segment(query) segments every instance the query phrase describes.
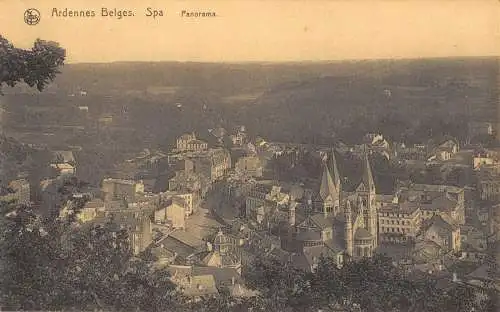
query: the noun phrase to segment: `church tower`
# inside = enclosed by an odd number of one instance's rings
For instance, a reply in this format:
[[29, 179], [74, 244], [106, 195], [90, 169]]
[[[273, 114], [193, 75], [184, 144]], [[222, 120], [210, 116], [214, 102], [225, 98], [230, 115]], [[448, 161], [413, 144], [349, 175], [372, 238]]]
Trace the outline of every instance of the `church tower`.
[[378, 221], [376, 197], [376, 190], [374, 181], [368, 156], [369, 155], [365, 152], [363, 156], [363, 172], [361, 181], [356, 190], [357, 195], [362, 199], [362, 203], [364, 208], [364, 222], [365, 226], [369, 233], [373, 236], [374, 240], [373, 248], [374, 247], [378, 246]]
[[340, 197], [337, 188], [336, 188], [331, 175], [326, 161], [323, 161], [323, 171], [319, 191], [315, 197], [315, 202], [316, 210], [326, 215], [332, 213], [336, 214], [339, 210], [340, 202], [339, 203]]
[[335, 150], [336, 149], [332, 148], [328, 156], [328, 166], [330, 170], [330, 173], [332, 177], [334, 184], [339, 194], [342, 192], [341, 183], [340, 173], [337, 166], [337, 163], [335, 155]]
[[353, 233], [352, 214], [351, 205], [349, 200], [347, 200], [345, 204], [345, 208], [344, 212], [345, 218], [345, 237], [346, 251], [348, 256], [351, 257], [353, 256]]

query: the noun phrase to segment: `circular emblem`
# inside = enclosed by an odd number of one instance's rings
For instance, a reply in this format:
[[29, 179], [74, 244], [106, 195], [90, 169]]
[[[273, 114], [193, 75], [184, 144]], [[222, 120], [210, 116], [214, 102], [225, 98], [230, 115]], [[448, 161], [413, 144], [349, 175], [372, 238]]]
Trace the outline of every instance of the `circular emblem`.
[[37, 9], [31, 8], [29, 9], [27, 9], [24, 14], [24, 20], [26, 24], [31, 25], [35, 25], [39, 23], [40, 19], [41, 16], [39, 11]]

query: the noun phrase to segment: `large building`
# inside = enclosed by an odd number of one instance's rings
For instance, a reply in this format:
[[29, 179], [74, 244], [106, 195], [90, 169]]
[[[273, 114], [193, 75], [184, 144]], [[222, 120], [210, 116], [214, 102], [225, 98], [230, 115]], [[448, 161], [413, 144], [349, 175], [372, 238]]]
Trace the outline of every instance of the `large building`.
[[195, 133], [194, 135], [194, 132], [190, 134], [185, 134], [179, 137], [176, 142], [177, 152], [186, 152], [190, 151], [195, 152], [203, 151], [207, 150], [208, 146], [209, 145], [205, 142], [197, 139]]
[[414, 241], [420, 229], [422, 220], [420, 207], [419, 207], [418, 203], [410, 202], [405, 202], [399, 203], [400, 202], [387, 205], [384, 205], [379, 208], [379, 236], [381, 241], [392, 242], [401, 242]]
[[102, 190], [105, 202], [116, 200], [125, 200], [130, 203], [135, 202], [138, 194], [144, 193], [144, 185], [142, 182], [138, 182], [130, 180], [117, 179], [109, 178], [105, 178], [102, 183]]
[[168, 190], [171, 191], [183, 194], [192, 194], [192, 200], [193, 210], [196, 210], [209, 187], [209, 183], [208, 178], [196, 173], [184, 170], [180, 170], [175, 172], [175, 176], [169, 180]]
[[187, 204], [184, 199], [177, 196], [173, 196], [167, 200], [159, 209], [154, 212], [154, 217], [155, 223], [164, 224], [168, 224], [174, 229], [185, 229], [186, 209]]
[[478, 173], [478, 188], [481, 200], [492, 201], [500, 201], [500, 174], [499, 174], [492, 170], [480, 170]]
[[53, 157], [51, 163], [51, 167], [59, 171], [60, 175], [72, 175], [76, 174], [76, 162], [72, 151], [53, 151]]
[[465, 224], [465, 190], [459, 187], [446, 185], [409, 184], [411, 185], [402, 187], [398, 190], [399, 202], [410, 202], [417, 203], [420, 208], [423, 221], [424, 220], [428, 220], [436, 215], [442, 215], [445, 217], [451, 218], [457, 224]]
[[372, 256], [375, 249], [378, 245], [378, 216], [377, 212], [379, 204], [376, 195], [376, 191], [370, 164], [366, 152], [362, 158], [364, 168], [361, 180], [355, 189], [351, 192], [343, 191], [342, 185], [333, 150], [323, 162], [323, 171], [319, 189], [308, 202], [311, 211], [304, 221], [297, 224], [293, 235], [298, 249], [302, 252], [311, 247], [320, 247], [329, 249], [336, 257], [337, 261], [343, 261], [341, 257], [345, 254], [354, 259]]
[[443, 250], [456, 252], [460, 251], [461, 247], [461, 242], [460, 227], [454, 224], [450, 219], [444, 218], [440, 215], [435, 215], [429, 220], [430, 226], [425, 230], [423, 238], [427, 241], [433, 242], [439, 246]]
[[459, 146], [457, 142], [453, 140], [449, 139], [451, 140], [447, 140], [434, 148], [430, 154], [429, 156], [429, 160], [446, 161], [452, 158], [452, 156], [459, 152]]
[[235, 146], [242, 146], [246, 143], [247, 137], [246, 131], [244, 126], [242, 126], [238, 128], [235, 133], [230, 136], [232, 143]]
[[283, 207], [289, 203], [289, 195], [281, 191], [281, 187], [277, 185], [272, 181], [267, 180], [265, 181], [260, 181], [254, 184], [250, 189], [245, 201], [245, 214], [248, 219], [259, 224], [263, 223], [270, 211], [273, 211], [280, 207]]
[[231, 167], [231, 159], [229, 151], [220, 148], [218, 149], [212, 149], [205, 153], [196, 156], [192, 158], [193, 164], [193, 169], [194, 173], [202, 174], [207, 177], [213, 182], [219, 180], [225, 176], [228, 172]]
[[239, 174], [244, 175], [250, 177], [262, 177], [263, 173], [263, 168], [262, 164], [260, 160], [257, 156], [247, 156], [239, 158], [235, 165], [235, 171]]

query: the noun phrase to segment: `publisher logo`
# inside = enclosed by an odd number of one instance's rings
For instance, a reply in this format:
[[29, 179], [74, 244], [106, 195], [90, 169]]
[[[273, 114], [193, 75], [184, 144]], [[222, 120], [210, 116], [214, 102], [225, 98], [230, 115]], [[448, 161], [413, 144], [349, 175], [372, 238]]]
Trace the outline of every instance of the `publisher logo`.
[[40, 19], [41, 16], [39, 11], [37, 9], [31, 8], [29, 9], [27, 9], [24, 14], [24, 20], [26, 24], [31, 25], [35, 25], [39, 23]]

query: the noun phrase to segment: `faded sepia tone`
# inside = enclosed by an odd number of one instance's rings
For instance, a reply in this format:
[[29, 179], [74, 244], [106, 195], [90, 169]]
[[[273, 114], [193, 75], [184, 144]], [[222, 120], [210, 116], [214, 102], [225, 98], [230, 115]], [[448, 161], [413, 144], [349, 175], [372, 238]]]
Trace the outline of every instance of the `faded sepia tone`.
[[238, 1], [120, 1], [116, 0], [68, 1], [0, 1], [0, 311], [34, 311], [303, 312], [498, 312], [500, 275], [500, 1], [418, 1], [410, 0], [308, 1], [304, 0]]
[[[12, 1], [2, 0], [0, 4], [2, 15], [0, 26], [5, 36], [17, 44], [27, 46], [37, 37], [49, 37], [68, 48], [68, 62], [145, 61], [277, 61], [324, 60], [466, 56], [487, 56], [498, 55], [500, 50], [500, 8], [496, 0], [463, 1], [323, 1], [155, 1], [74, 1]], [[133, 9], [137, 16], [120, 19], [98, 17], [94, 18], [50, 18], [51, 8], [92, 9], [99, 10], [102, 6], [112, 8]], [[184, 9], [214, 10], [220, 17], [202, 20], [180, 18], [179, 13]], [[27, 26], [19, 17], [28, 6], [38, 8], [42, 15], [42, 21], [35, 27]], [[162, 9], [166, 12], [166, 16], [153, 19], [143, 15], [147, 7]]]

